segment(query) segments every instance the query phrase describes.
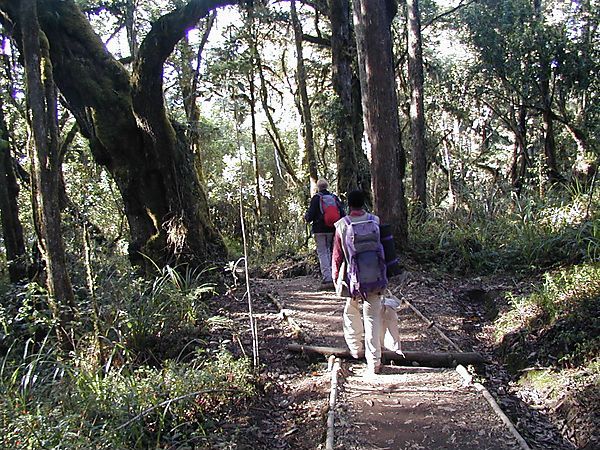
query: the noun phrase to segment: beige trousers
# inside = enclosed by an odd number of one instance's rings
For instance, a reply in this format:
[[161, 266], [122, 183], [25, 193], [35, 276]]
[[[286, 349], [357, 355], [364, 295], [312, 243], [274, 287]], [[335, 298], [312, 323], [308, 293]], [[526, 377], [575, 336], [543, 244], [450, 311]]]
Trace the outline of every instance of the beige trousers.
[[344, 336], [349, 349], [353, 357], [358, 358], [364, 353], [369, 370], [380, 366], [381, 362], [381, 336], [382, 320], [381, 316], [382, 310], [381, 295], [373, 293], [368, 295], [366, 299], [362, 301], [362, 318], [360, 308], [360, 297], [355, 297], [347, 298], [344, 310], [343, 319], [343, 326]]
[[381, 314], [382, 320], [382, 326], [380, 332], [380, 340], [382, 348], [396, 352], [401, 351], [401, 347], [398, 328], [398, 317], [396, 309], [389, 306], [383, 305]]

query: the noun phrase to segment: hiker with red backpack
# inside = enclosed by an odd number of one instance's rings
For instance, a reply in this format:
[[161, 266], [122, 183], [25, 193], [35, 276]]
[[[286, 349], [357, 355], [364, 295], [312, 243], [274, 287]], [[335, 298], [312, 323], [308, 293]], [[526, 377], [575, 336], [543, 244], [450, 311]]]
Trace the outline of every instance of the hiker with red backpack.
[[309, 207], [305, 215], [306, 222], [312, 223], [311, 230], [315, 240], [322, 278], [321, 287], [326, 288], [333, 287], [333, 281], [331, 271], [331, 258], [333, 245], [334, 227], [335, 222], [346, 215], [344, 209], [338, 197], [327, 190], [328, 186], [328, 181], [322, 178], [317, 181], [318, 192], [311, 199]]
[[[386, 265], [384, 251], [380, 238], [379, 217], [365, 211], [365, 194], [361, 191], [353, 191], [348, 194], [349, 215], [336, 221], [332, 261], [332, 274], [338, 296], [347, 297], [343, 315], [343, 330], [345, 339], [352, 356], [357, 359], [365, 356], [367, 363], [367, 374], [376, 374], [380, 372], [381, 360], [382, 303], [382, 294], [387, 286]], [[362, 303], [362, 319], [360, 308]]]

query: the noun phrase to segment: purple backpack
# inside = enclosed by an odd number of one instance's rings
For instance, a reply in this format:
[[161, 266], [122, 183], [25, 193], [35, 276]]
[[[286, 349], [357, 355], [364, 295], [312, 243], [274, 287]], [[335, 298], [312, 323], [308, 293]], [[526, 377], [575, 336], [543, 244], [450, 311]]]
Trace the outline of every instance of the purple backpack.
[[350, 296], [365, 296], [370, 293], [382, 290], [387, 286], [386, 266], [383, 246], [380, 241], [380, 233], [379, 226], [373, 215], [368, 214], [367, 220], [353, 223], [348, 215], [344, 219], [347, 225], [345, 236], [345, 247], [347, 252], [348, 266], [347, 277]]

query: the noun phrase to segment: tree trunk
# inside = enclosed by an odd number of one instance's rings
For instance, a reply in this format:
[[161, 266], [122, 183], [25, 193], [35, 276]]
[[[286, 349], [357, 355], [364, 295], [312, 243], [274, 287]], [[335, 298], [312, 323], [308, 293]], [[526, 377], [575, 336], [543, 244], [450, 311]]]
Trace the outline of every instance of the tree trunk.
[[459, 205], [460, 200], [455, 188], [455, 181], [453, 176], [452, 161], [450, 147], [446, 139], [444, 139], [444, 155], [443, 153], [444, 160], [444, 164], [440, 164], [440, 166], [447, 178], [447, 182], [448, 200], [450, 207], [451, 211], [456, 211]]
[[534, 18], [537, 24], [537, 46], [539, 69], [538, 68], [540, 98], [540, 102], [542, 106], [542, 118], [544, 134], [543, 138], [543, 142], [546, 170], [546, 177], [551, 182], [555, 182], [561, 179], [556, 159], [556, 155], [552, 109], [552, 105], [553, 101], [550, 86], [550, 80], [552, 71], [550, 58], [547, 53], [546, 46], [546, 37], [543, 28], [543, 17], [542, 4], [541, 0], [533, 0], [534, 12]]
[[517, 194], [520, 195], [527, 169], [530, 165], [529, 158], [527, 152], [527, 110], [526, 105], [522, 102], [520, 102], [519, 106], [516, 130], [514, 130], [515, 140], [513, 154], [513, 158], [510, 170], [510, 175], [511, 183]]
[[267, 85], [260, 56], [257, 51], [256, 56], [256, 61], [260, 84], [260, 96], [261, 104], [267, 118], [271, 130], [266, 130], [275, 148], [276, 153], [290, 177], [297, 186], [303, 185], [296, 174], [294, 169], [292, 166], [284, 144], [273, 117], [271, 113], [271, 109], [268, 103], [268, 94]]
[[[203, 184], [204, 180], [204, 174], [201, 153], [201, 146], [199, 129], [200, 113], [200, 109], [196, 101], [198, 96], [197, 92], [202, 54], [215, 20], [216, 14], [212, 13], [206, 21], [198, 47], [196, 54], [193, 54], [192, 49], [186, 35], [182, 40], [180, 47], [181, 56], [180, 67], [181, 72], [179, 79], [180, 88], [183, 96], [183, 104], [187, 122], [187, 127], [186, 138], [189, 143], [191, 151], [194, 156], [194, 160], [195, 168], [199, 179]], [[192, 67], [191, 61], [195, 61], [195, 67]]]
[[411, 95], [410, 110], [410, 116], [412, 143], [412, 182], [413, 200], [415, 204], [415, 215], [423, 220], [427, 209], [427, 193], [426, 189], [427, 169], [425, 131], [424, 96], [424, 81], [419, 0], [407, 0], [408, 46], [408, 70]]
[[131, 57], [134, 58], [136, 57], [138, 48], [137, 29], [136, 24], [136, 0], [127, 0], [125, 7], [125, 26], [127, 34], [129, 48]]
[[[362, 96], [360, 84], [359, 74], [354, 74], [352, 80], [352, 122], [354, 133], [355, 155], [356, 153], [358, 168], [358, 188], [367, 194], [366, 203], [367, 207], [372, 209], [374, 204], [372, 186], [371, 165], [363, 147], [364, 128], [362, 104]], [[356, 65], [358, 66], [357, 54], [356, 56]]]
[[364, 121], [366, 128], [366, 135], [371, 153], [371, 161], [375, 210], [383, 223], [391, 225], [395, 237], [398, 241], [400, 248], [405, 249], [407, 240], [407, 213], [404, 192], [403, 180], [405, 169], [405, 157], [400, 138], [397, 98], [393, 65], [391, 34], [390, 26], [393, 15], [389, 7], [389, 2], [382, 0], [356, 0], [353, 4], [359, 63]]
[[15, 283], [26, 278], [27, 274], [27, 256], [24, 243], [23, 230], [19, 217], [18, 202], [19, 186], [16, 179], [11, 151], [11, 147], [8, 132], [4, 118], [2, 98], [0, 96], [0, 208], [3, 236], [10, 282]]
[[352, 46], [350, 24], [350, 9], [349, 0], [329, 0], [332, 35], [331, 39], [332, 55], [332, 78], [334, 91], [338, 97], [338, 110], [336, 116], [336, 132], [335, 143], [338, 178], [337, 187], [338, 194], [345, 198], [349, 192], [358, 189], [358, 166], [355, 148], [352, 109], [353, 104], [352, 93], [352, 59], [350, 50]]
[[310, 182], [310, 192], [317, 192], [316, 186], [318, 175], [318, 171], [315, 151], [313, 129], [312, 119], [307, 89], [306, 76], [306, 72], [303, 57], [302, 32], [301, 24], [297, 15], [295, 0], [291, 0], [291, 14], [297, 58], [297, 68], [296, 75], [298, 88], [298, 92], [300, 97], [300, 109], [303, 126], [303, 135], [305, 147], [305, 152], [304, 159]]
[[251, 119], [251, 130], [253, 165], [255, 188], [255, 212], [258, 224], [262, 216], [262, 197], [260, 187], [260, 168], [258, 150], [258, 141], [257, 130], [256, 111], [257, 97], [256, 92], [255, 79], [257, 63], [257, 39], [253, 8], [249, 8], [250, 44], [251, 57], [250, 66], [250, 71], [248, 75], [250, 111]]
[[558, 168], [556, 157], [556, 150], [554, 134], [554, 125], [552, 117], [551, 104], [552, 100], [551, 99], [549, 85], [549, 81], [545, 80], [542, 84], [542, 95], [544, 103], [543, 119], [544, 139], [544, 153], [546, 162], [547, 174], [548, 180], [552, 182], [560, 181], [562, 177], [560, 175]]
[[260, 222], [262, 214], [262, 199], [260, 187], [260, 170], [258, 150], [257, 128], [256, 123], [256, 96], [254, 82], [254, 72], [253, 69], [250, 78], [250, 103], [251, 125], [252, 151], [253, 159], [253, 163], [255, 198], [255, 212], [257, 220]]
[[46, 38], [41, 34], [37, 17], [36, 0], [23, 0], [21, 6], [22, 44], [27, 86], [27, 98], [31, 112], [31, 118], [35, 147], [30, 147], [30, 156], [32, 167], [32, 196], [34, 220], [36, 231], [48, 273], [47, 281], [50, 307], [58, 324], [58, 336], [64, 350], [69, 348], [73, 345], [70, 336], [70, 322], [73, 316], [74, 296], [66, 264], [64, 245], [62, 238], [60, 209], [57, 204], [60, 194], [60, 173], [63, 155], [59, 152], [59, 142], [56, 89], [54, 85]]
[[[384, 360], [393, 361], [401, 365], [412, 365], [415, 363], [420, 366], [433, 367], [454, 367], [459, 364], [466, 365], [478, 365], [486, 362], [481, 353], [471, 352], [453, 352], [455, 353], [431, 352], [405, 351], [401, 353], [387, 350], [382, 350], [382, 356]], [[310, 356], [322, 356], [333, 355], [344, 358], [352, 358], [350, 352], [347, 348], [343, 348], [294, 344], [289, 344], [286, 348], [290, 351], [298, 353], [303, 353]]]
[[[336, 120], [335, 126], [336, 132], [335, 141], [336, 157], [338, 177], [337, 188], [338, 193], [344, 199], [349, 192], [360, 188], [359, 180], [360, 174], [358, 151], [363, 153], [361, 147], [362, 125], [362, 114], [355, 114], [355, 105], [360, 103], [354, 101], [352, 64], [356, 54], [350, 23], [350, 5], [349, 0], [329, 0], [329, 11], [332, 33], [331, 39], [332, 57], [332, 76], [333, 88], [338, 98], [338, 109], [335, 116]], [[355, 121], [361, 121], [358, 144], [355, 140]]]
[[[233, 0], [193, 0], [157, 20], [141, 44], [130, 74], [107, 50], [73, 0], [46, 0], [40, 3], [40, 23], [50, 43], [50, 55], [54, 65], [55, 80], [80, 126], [82, 133], [88, 139], [96, 161], [111, 173], [122, 195], [131, 235], [129, 252], [132, 263], [148, 266], [145, 255], [159, 264], [179, 262], [196, 262], [219, 258], [226, 252], [223, 242], [210, 220], [206, 196], [193, 165], [193, 156], [182, 132], [177, 134], [167, 116], [163, 95], [163, 65], [176, 44], [193, 25], [213, 8], [233, 3]], [[0, 8], [13, 19], [17, 0], [0, 0]]]
[[[515, 137], [515, 141], [513, 145], [513, 152], [508, 173], [512, 187], [517, 195], [520, 195], [521, 190], [529, 164], [529, 157], [527, 154], [527, 107], [522, 100], [519, 104], [517, 117], [508, 124]], [[514, 118], [514, 111], [510, 116]]]

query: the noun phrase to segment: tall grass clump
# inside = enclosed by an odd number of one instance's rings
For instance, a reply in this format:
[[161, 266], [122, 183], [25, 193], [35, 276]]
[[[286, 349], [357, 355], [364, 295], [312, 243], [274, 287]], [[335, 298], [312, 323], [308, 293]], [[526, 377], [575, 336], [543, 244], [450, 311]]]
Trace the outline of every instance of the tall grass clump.
[[600, 215], [599, 211], [600, 199], [589, 197], [594, 193], [567, 190], [544, 199], [533, 197], [515, 199], [492, 211], [474, 205], [470, 207], [451, 211], [433, 210], [426, 221], [410, 221], [409, 226], [410, 246], [407, 252], [417, 260], [441, 270], [465, 274], [487, 274], [500, 271], [525, 272], [544, 270], [566, 264], [573, 264], [589, 261], [597, 261], [600, 257]]
[[44, 290], [35, 283], [12, 287], [3, 297], [0, 310], [0, 449], [92, 449], [203, 448], [211, 448], [218, 436], [213, 432], [233, 408], [238, 408], [255, 394], [254, 379], [248, 359], [234, 356], [224, 346], [207, 348], [213, 320], [206, 302], [214, 293], [214, 284], [207, 281], [207, 273], [167, 267], [158, 271], [153, 279], [143, 279], [107, 264], [99, 270], [95, 298], [83, 287], [76, 287], [79, 309], [73, 328], [74, 351], [64, 355], [56, 341], [51, 314], [46, 305]]
[[546, 273], [543, 284], [530, 295], [510, 297], [510, 308], [499, 316], [495, 324], [497, 340], [512, 352], [520, 353], [523, 359], [529, 355], [532, 348], [536, 348], [535, 358], [544, 364], [571, 366], [577, 366], [590, 363], [600, 355], [600, 262], [594, 262], [573, 266], [568, 268]]

